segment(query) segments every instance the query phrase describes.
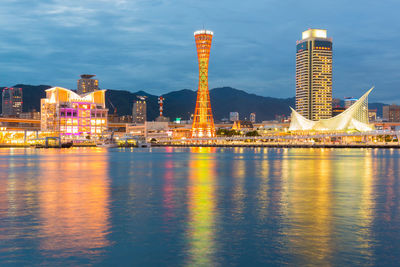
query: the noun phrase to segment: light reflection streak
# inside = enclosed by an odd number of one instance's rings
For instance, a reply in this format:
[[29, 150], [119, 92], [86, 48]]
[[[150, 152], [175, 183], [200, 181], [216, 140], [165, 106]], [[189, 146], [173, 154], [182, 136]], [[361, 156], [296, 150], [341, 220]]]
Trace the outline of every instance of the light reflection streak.
[[215, 245], [216, 240], [215, 233], [216, 216], [215, 183], [216, 174], [215, 173], [215, 162], [212, 154], [215, 153], [215, 148], [192, 148], [191, 152], [188, 195], [189, 223], [187, 233], [189, 248], [189, 258], [186, 265], [193, 266], [211, 266], [214, 261]]
[[258, 202], [259, 219], [263, 220], [267, 219], [268, 213], [269, 195], [268, 197], [269, 187], [268, 183], [269, 181], [269, 161], [267, 160], [257, 160], [253, 162], [255, 163], [254, 169], [259, 171], [260, 172], [256, 174], [256, 177], [259, 177], [260, 181], [257, 187], [258, 187], [257, 195], [256, 195]]
[[[236, 159], [235, 162], [233, 169], [232, 178], [234, 179], [233, 200], [234, 203], [233, 212], [237, 217], [236, 219], [240, 219], [240, 216], [243, 214], [245, 205], [244, 204], [245, 194], [246, 194], [244, 186], [245, 185], [246, 171], [246, 161], [244, 160], [244, 156], [240, 156], [240, 158]], [[239, 152], [242, 153], [244, 152]]]
[[79, 156], [73, 155], [60, 155], [58, 150], [50, 150], [41, 157], [40, 166], [41, 171], [39, 200], [41, 223], [40, 231], [41, 241], [40, 248], [47, 254], [53, 257], [59, 257], [71, 254], [78, 256], [94, 256], [97, 252], [93, 249], [99, 249], [108, 245], [107, 234], [109, 226], [109, 201], [108, 158], [107, 151], [102, 151], [98, 154], [96, 150], [89, 150]]
[[[283, 165], [283, 181], [284, 193], [286, 205], [284, 214], [287, 216], [286, 220], [288, 225], [285, 231], [288, 236], [290, 242], [288, 244], [296, 257], [294, 261], [300, 265], [307, 263], [315, 265], [327, 266], [331, 257], [332, 217], [332, 197], [330, 192], [331, 184], [331, 168], [330, 161], [326, 159], [329, 155], [329, 151], [325, 150], [320, 150], [318, 155], [316, 155], [317, 159], [313, 158], [309, 159], [310, 155], [315, 155], [316, 151], [304, 150], [305, 154], [303, 158], [288, 160], [284, 160]], [[293, 156], [294, 151], [290, 149], [290, 153], [286, 151], [283, 153], [289, 156]]]
[[164, 176], [163, 197], [163, 204], [165, 209], [165, 213], [163, 217], [166, 222], [164, 223], [168, 224], [168, 223], [171, 219], [175, 217], [174, 212], [175, 208], [174, 197], [174, 187], [173, 183], [174, 177], [174, 168], [173, 161], [170, 159], [166, 161], [164, 166], [165, 170]]
[[[340, 150], [325, 149], [307, 150], [295, 149], [290, 152], [292, 156], [291, 160], [283, 161], [283, 184], [286, 207], [284, 205], [285, 223], [286, 227], [285, 231], [290, 241], [289, 245], [295, 256], [295, 261], [299, 264], [310, 264], [324, 266], [330, 266], [335, 253], [363, 249], [364, 257], [371, 257], [369, 246], [372, 240], [371, 227], [374, 207], [374, 203], [372, 151], [366, 149], [362, 154], [364, 160], [352, 160], [352, 157], [359, 157], [359, 152], [345, 152], [346, 157], [341, 158]], [[360, 227], [355, 230], [350, 222]], [[336, 247], [336, 244], [347, 244], [341, 247]], [[340, 220], [336, 218], [345, 218]]]

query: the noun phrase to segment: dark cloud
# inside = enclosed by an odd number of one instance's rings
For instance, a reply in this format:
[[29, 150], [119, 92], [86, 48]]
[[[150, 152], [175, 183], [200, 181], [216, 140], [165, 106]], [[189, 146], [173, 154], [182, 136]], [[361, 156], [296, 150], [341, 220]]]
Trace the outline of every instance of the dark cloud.
[[97, 75], [103, 88], [114, 88], [130, 90], [145, 90], [155, 94], [186, 88], [196, 89], [197, 83], [197, 61], [193, 35], [193, 31], [205, 27], [215, 32], [210, 62], [210, 87], [230, 86], [265, 96], [290, 97], [294, 95], [295, 55], [295, 42], [307, 28], [325, 28], [334, 41], [334, 97], [359, 96], [374, 84], [377, 88], [371, 97], [373, 101], [400, 102], [399, 87], [400, 75], [398, 69], [400, 53], [397, 47], [400, 37], [398, 33], [399, 23], [397, 12], [400, 7], [400, 3], [394, 0], [378, 1], [340, 1], [323, 2], [319, 1], [263, 0], [241, 1], [232, 0], [204, 1], [177, 0], [173, 1], [117, 0], [62, 0], [38, 1], [2, 0], [0, 4], [0, 59], [0, 81], [3, 86], [10, 86], [16, 83], [47, 84], [76, 88], [76, 80], [81, 73], [93, 73]]

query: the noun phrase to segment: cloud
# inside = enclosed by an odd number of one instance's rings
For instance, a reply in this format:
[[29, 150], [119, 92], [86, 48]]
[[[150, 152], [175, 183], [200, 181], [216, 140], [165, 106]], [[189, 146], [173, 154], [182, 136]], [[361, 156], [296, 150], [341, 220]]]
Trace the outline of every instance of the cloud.
[[0, 74], [3, 85], [12, 86], [14, 82], [45, 83], [74, 89], [78, 75], [84, 72], [97, 74], [103, 87], [132, 90], [144, 89], [155, 95], [183, 88], [196, 89], [198, 76], [197, 60], [193, 32], [204, 27], [209, 28], [215, 32], [210, 59], [210, 87], [230, 86], [266, 96], [290, 97], [295, 95], [294, 77], [295, 73], [295, 44], [303, 30], [312, 27], [326, 28], [334, 41], [334, 97], [359, 96], [371, 85], [376, 84], [376, 89], [370, 99], [400, 101], [398, 94], [399, 78], [397, 67], [400, 55], [396, 48], [400, 38], [396, 32], [399, 25], [397, 13], [400, 3], [393, 0], [366, 5], [364, 1], [358, 0], [349, 2], [342, 0], [326, 3], [318, 1], [302, 1], [255, 0], [251, 2], [224, 0], [217, 1], [157, 0], [153, 1], [143, 0], [70, 0], [30, 1], [2, 0], [0, 6], [0, 52], [2, 65]]

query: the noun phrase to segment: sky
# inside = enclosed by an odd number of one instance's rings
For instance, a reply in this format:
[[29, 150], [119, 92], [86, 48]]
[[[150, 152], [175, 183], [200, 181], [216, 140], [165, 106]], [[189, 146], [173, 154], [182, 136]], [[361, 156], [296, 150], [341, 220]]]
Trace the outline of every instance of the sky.
[[96, 74], [102, 89], [120, 89], [135, 92], [141, 90], [157, 95], [181, 89], [197, 90], [198, 78], [198, 67], [193, 31], [205, 28], [214, 31], [209, 67], [209, 88], [229, 86], [262, 96], [281, 97], [293, 97], [295, 93], [295, 41], [301, 39], [301, 32], [311, 28], [327, 29], [329, 37], [333, 37], [333, 97], [338, 98], [360, 96], [371, 87], [376, 86], [369, 100], [400, 104], [400, 15], [400, 0], [373, 1], [369, 0], [302, 1], [282, 0], [217, 0], [211, 1], [169, 0], [0, 0], [0, 86], [12, 86], [18, 83], [37, 85], [44, 84], [75, 89], [80, 73]]

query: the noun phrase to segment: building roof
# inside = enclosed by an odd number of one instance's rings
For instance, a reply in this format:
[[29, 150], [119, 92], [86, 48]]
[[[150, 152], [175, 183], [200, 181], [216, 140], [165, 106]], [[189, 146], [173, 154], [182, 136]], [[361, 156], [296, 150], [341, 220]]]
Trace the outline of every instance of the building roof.
[[[86, 102], [90, 102], [95, 103], [99, 102], [103, 103], [104, 101], [104, 95], [106, 90], [99, 90], [91, 92], [90, 92], [80, 95], [72, 91], [72, 90], [60, 87], [53, 87], [46, 90], [45, 89], [46, 93], [51, 93], [51, 95], [49, 101], [51, 102], [55, 102], [59, 101], [64, 102], [71, 101]], [[64, 96], [61, 100], [60, 98], [60, 94], [55, 94], [53, 93], [58, 92], [60, 91], [64, 92]]]
[[344, 131], [348, 130], [369, 131], [373, 129], [369, 124], [368, 117], [368, 96], [373, 89], [373, 87], [365, 93], [362, 97], [342, 113], [334, 117], [328, 119], [324, 119], [317, 121], [308, 120], [293, 109], [291, 108], [292, 112], [291, 117], [291, 122], [289, 130], [305, 130], [328, 131]]
[[87, 74], [83, 74], [79, 76], [83, 79], [91, 79], [91, 78], [96, 76], [97, 75]]
[[213, 32], [208, 30], [202, 29], [204, 30], [199, 30], [194, 32], [194, 34], [195, 36], [200, 34], [204, 34], [213, 35]]

